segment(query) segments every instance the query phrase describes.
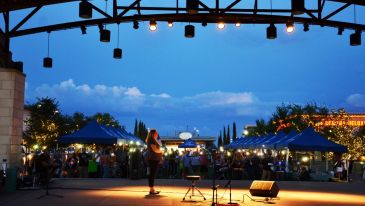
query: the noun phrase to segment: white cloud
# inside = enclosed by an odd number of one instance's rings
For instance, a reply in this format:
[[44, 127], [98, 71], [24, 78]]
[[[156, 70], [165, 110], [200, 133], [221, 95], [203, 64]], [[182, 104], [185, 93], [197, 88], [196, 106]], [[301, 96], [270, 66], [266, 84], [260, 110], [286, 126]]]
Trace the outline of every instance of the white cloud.
[[[235, 93], [231, 92], [215, 91], [197, 94], [191, 96], [181, 97], [175, 97], [165, 92], [148, 94], [135, 87], [128, 87], [116, 85], [110, 86], [102, 84], [91, 85], [85, 84], [78, 84], [71, 79], [52, 85], [45, 84], [33, 89], [29, 88], [27, 92], [26, 97], [28, 102], [34, 102], [37, 97], [47, 97], [56, 98], [63, 112], [70, 114], [77, 111], [83, 112], [87, 115], [91, 115], [97, 112], [108, 112], [120, 119], [128, 119], [132, 122], [135, 118], [142, 119], [146, 121], [150, 120], [155, 127], [170, 128], [174, 124], [176, 128], [185, 127], [189, 124], [193, 124], [197, 125], [201, 128], [209, 127], [214, 131], [223, 124], [235, 121], [242, 121], [249, 119], [250, 122], [258, 118], [263, 117], [273, 110], [275, 105], [262, 102], [251, 92], [239, 92]], [[159, 125], [155, 122], [159, 122]]]
[[365, 95], [361, 94], [357, 94], [359, 93], [355, 94], [351, 94], [351, 95], [347, 97], [346, 102], [352, 106], [357, 107], [365, 107]]

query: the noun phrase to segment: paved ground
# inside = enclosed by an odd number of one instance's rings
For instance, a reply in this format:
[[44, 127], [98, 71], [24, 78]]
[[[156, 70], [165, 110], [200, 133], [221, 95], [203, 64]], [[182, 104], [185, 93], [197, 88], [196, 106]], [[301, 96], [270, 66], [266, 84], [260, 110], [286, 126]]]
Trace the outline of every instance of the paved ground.
[[[202, 198], [197, 196], [192, 197], [191, 201], [187, 198], [188, 201], [181, 201], [190, 183], [184, 180], [176, 180], [162, 179], [156, 180], [157, 188], [161, 191], [160, 195], [154, 196], [148, 195], [147, 180], [109, 179], [60, 179], [54, 181], [51, 185], [50, 193], [65, 196], [62, 198], [48, 196], [41, 199], [36, 198], [46, 193], [42, 190], [26, 191], [19, 191], [8, 194], [0, 193], [0, 206], [19, 206], [23, 205], [40, 206], [72, 206], [76, 205], [85, 206], [151, 206], [181, 206], [190, 206], [211, 205], [212, 193], [210, 189], [212, 182], [209, 180], [198, 181], [198, 186], [206, 197], [206, 202]], [[343, 205], [356, 206], [365, 205], [365, 186], [364, 182], [346, 183], [314, 182], [287, 182], [283, 181], [278, 183], [280, 190], [278, 197], [281, 198], [270, 203], [282, 206], [306, 206], [310, 205], [331, 206]], [[242, 205], [255, 206], [269, 204], [261, 201], [254, 202], [246, 198], [242, 203], [242, 198], [243, 194], [249, 194], [248, 189], [252, 181], [232, 181], [232, 200]], [[221, 187], [218, 191], [218, 195], [219, 203], [225, 203], [229, 202], [229, 190], [222, 188], [228, 181], [218, 181]]]

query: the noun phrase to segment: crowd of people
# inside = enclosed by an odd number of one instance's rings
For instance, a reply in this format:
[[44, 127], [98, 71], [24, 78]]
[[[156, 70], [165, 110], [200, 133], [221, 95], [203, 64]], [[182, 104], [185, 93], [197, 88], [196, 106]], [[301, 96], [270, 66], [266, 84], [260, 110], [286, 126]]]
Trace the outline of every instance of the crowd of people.
[[[215, 169], [215, 177], [218, 179], [231, 179], [266, 180], [285, 180], [289, 171], [295, 174], [297, 179], [305, 181], [310, 180], [310, 170], [307, 164], [299, 163], [300, 162], [290, 157], [286, 166], [285, 156], [278, 154], [273, 156], [270, 150], [263, 154], [243, 152], [218, 152], [214, 155], [209, 152], [197, 149], [182, 151], [171, 149], [164, 151], [164, 157], [160, 163], [157, 178], [183, 178], [188, 175], [199, 175], [203, 178], [212, 178], [212, 173]], [[50, 168], [52, 168], [52, 177], [57, 178], [135, 178], [135, 179], [148, 177], [148, 162], [146, 159], [147, 149], [137, 149], [132, 152], [128, 148], [116, 147], [106, 147], [92, 153], [82, 152], [76, 152], [67, 154], [55, 153], [51, 153], [48, 158], [44, 158], [43, 155], [35, 155], [27, 168], [28, 175], [36, 172], [42, 175], [42, 166], [46, 160]], [[340, 161], [334, 162], [335, 175], [339, 175], [341, 179], [345, 178], [351, 166]], [[341, 170], [337, 167], [344, 168]], [[337, 173], [341, 171], [341, 174]]]

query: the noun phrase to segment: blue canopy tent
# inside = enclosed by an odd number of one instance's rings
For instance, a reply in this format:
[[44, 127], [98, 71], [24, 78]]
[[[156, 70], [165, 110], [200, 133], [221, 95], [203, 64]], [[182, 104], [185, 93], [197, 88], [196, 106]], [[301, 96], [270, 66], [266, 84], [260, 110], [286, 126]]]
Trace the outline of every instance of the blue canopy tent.
[[277, 134], [264, 142], [261, 144], [265, 145], [265, 148], [268, 149], [275, 149], [275, 143], [281, 139], [282, 138], [286, 136], [286, 133], [283, 131], [279, 131]]
[[249, 149], [249, 145], [253, 142], [257, 140], [260, 137], [256, 136], [252, 136], [254, 137], [249, 137], [243, 138], [243, 140], [237, 143], [237, 145], [233, 148], [236, 149]]
[[70, 144], [74, 143], [91, 144], [110, 144], [108, 145], [116, 144], [124, 140], [125, 141], [136, 140], [139, 138], [135, 137], [133, 138], [127, 135], [128, 134], [125, 130], [98, 124], [96, 120], [90, 122], [85, 126], [79, 130], [71, 134], [65, 135], [59, 138], [58, 141], [61, 144]]
[[196, 148], [197, 146], [196, 141], [195, 141], [191, 139], [188, 139], [186, 140], [181, 144], [178, 145], [178, 148]]
[[278, 150], [282, 149], [286, 149], [284, 148], [287, 144], [287, 142], [294, 138], [294, 137], [299, 134], [298, 133], [296, 130], [292, 129], [288, 134], [274, 142], [271, 143], [274, 145], [274, 149]]
[[347, 152], [347, 148], [344, 146], [331, 141], [322, 136], [318, 133], [312, 128], [307, 128], [302, 132], [290, 139], [284, 144], [281, 144], [280, 147], [285, 147], [289, 149], [289, 150], [304, 151], [313, 151], [330, 152], [334, 152], [343, 153]]

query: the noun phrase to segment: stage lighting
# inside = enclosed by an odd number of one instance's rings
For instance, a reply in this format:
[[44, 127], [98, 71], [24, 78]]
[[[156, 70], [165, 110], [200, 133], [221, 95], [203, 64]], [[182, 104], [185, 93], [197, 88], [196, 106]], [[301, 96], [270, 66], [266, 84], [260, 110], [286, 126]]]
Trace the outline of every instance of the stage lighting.
[[105, 29], [101, 29], [103, 30], [100, 30], [100, 41], [103, 42], [110, 42], [110, 30]]
[[236, 27], [240, 27], [241, 25], [238, 21], [235, 25]]
[[357, 46], [361, 45], [361, 32], [360, 30], [356, 30], [355, 33], [351, 34], [350, 37], [350, 45], [353, 46]]
[[173, 22], [172, 21], [168, 21], [168, 27], [171, 28], [173, 27]]
[[82, 18], [88, 19], [92, 18], [92, 4], [86, 1], [81, 1], [79, 4], [79, 17]]
[[342, 35], [344, 30], [344, 28], [343, 27], [339, 27], [338, 30], [338, 35]]
[[304, 14], [305, 12], [305, 1], [303, 0], [291, 0], [292, 13], [293, 15], [297, 15]]
[[185, 28], [185, 37], [188, 38], [193, 38], [195, 35], [195, 27], [192, 25], [186, 25]]
[[52, 58], [48, 57], [45, 57], [43, 60], [43, 67], [48, 68], [52, 68], [53, 64]]
[[277, 30], [274, 24], [272, 22], [268, 28], [267, 26], [267, 39], [276, 39], [277, 37]]
[[113, 52], [113, 57], [116, 59], [121, 59], [122, 57], [122, 49], [120, 48], [115, 48]]
[[198, 13], [199, 5], [199, 0], [186, 0], [186, 4], [187, 12], [190, 14], [196, 14]]
[[292, 21], [287, 21], [286, 26], [286, 32], [290, 33], [294, 32], [295, 29], [294, 24]]
[[217, 24], [217, 28], [221, 30], [222, 30], [226, 27], [225, 26], [224, 22], [220, 22]]
[[133, 23], [133, 27], [135, 30], [139, 29], [139, 25], [138, 21], [134, 20]]
[[152, 20], [150, 22], [150, 26], [149, 27], [150, 31], [156, 31], [157, 29], [157, 25], [156, 21]]
[[303, 31], [305, 32], [309, 31], [309, 24], [308, 23], [304, 23], [303, 26]]

